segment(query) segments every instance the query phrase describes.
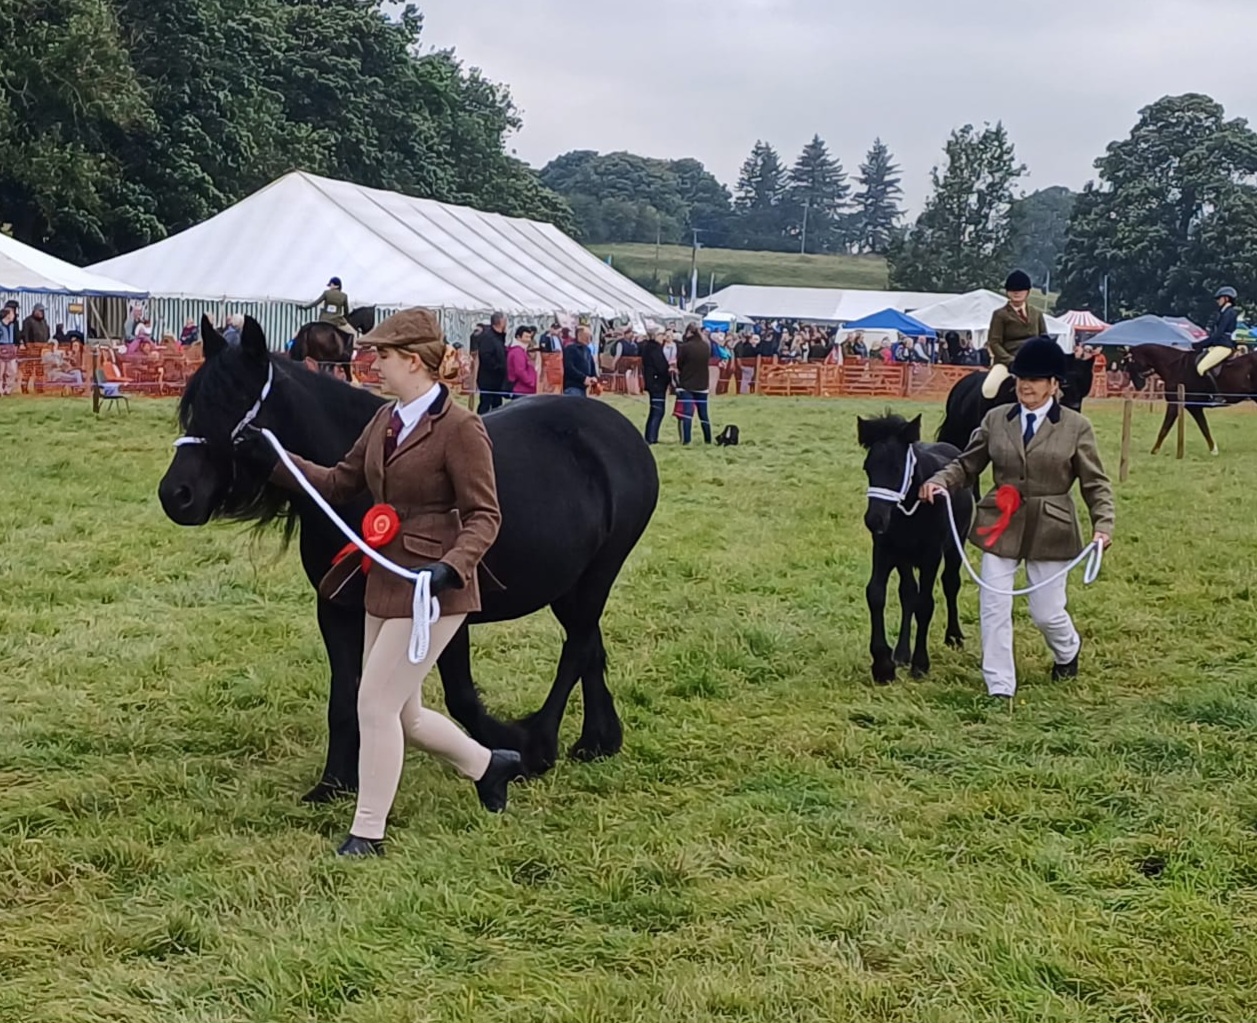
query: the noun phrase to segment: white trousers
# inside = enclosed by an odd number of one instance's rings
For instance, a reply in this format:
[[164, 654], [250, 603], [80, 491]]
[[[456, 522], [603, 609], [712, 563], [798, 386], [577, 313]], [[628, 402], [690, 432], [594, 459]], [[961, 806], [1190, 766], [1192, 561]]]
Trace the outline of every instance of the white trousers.
[[[980, 594], [980, 618], [983, 678], [990, 694], [1012, 696], [1016, 689], [1016, 672], [1014, 659], [1013, 598], [981, 589]], [[1028, 596], [1029, 608], [1032, 619], [1044, 637], [1056, 664], [1068, 664], [1079, 654], [1080, 639], [1067, 609], [1067, 576], [1063, 577]], [[982, 557], [981, 574], [983, 581], [1004, 590], [1014, 589], [1019, 562], [986, 553]], [[1032, 586], [1062, 570], [1068, 561], [1026, 561], [1028, 583]]]

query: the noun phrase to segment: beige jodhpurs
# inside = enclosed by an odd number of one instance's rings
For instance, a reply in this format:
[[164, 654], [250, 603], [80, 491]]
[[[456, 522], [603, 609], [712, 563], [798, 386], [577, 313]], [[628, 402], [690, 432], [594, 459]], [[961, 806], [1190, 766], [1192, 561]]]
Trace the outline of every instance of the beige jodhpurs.
[[383, 839], [388, 815], [398, 789], [407, 742], [446, 761], [467, 778], [477, 780], [487, 771], [492, 752], [465, 734], [452, 720], [422, 706], [422, 681], [465, 620], [465, 615], [443, 616], [432, 625], [428, 657], [420, 664], [412, 665], [407, 657], [411, 627], [411, 619], [382, 619], [366, 615], [363, 669], [357, 705], [361, 741], [359, 759], [359, 793], [351, 834], [360, 838]]
[[1232, 350], [1225, 346], [1212, 346], [1206, 350], [1204, 354], [1197, 363], [1197, 372], [1202, 376], [1215, 367], [1220, 365], [1232, 355]]

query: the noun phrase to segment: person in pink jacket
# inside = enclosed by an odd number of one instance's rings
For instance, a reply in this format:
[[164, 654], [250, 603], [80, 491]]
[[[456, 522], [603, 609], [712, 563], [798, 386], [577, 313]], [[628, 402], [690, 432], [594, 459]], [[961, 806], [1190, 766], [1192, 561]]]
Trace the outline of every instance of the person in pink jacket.
[[537, 394], [537, 372], [532, 359], [532, 350], [535, 334], [535, 328], [530, 326], [520, 326], [516, 331], [513, 341], [508, 345], [507, 356], [507, 378], [512, 400], [517, 397]]

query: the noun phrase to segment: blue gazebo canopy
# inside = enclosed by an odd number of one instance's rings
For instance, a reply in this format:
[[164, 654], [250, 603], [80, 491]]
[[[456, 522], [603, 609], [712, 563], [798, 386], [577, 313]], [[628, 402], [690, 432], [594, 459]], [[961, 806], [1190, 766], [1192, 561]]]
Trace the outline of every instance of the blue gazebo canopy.
[[843, 330], [893, 330], [908, 336], [933, 338], [937, 336], [934, 329], [904, 313], [892, 308], [888, 308], [855, 321], [844, 324]]
[[1087, 340], [1087, 345], [1106, 346], [1134, 346], [1142, 344], [1158, 344], [1177, 347], [1190, 347], [1196, 339], [1184, 326], [1167, 318], [1154, 315], [1145, 315], [1118, 323]]

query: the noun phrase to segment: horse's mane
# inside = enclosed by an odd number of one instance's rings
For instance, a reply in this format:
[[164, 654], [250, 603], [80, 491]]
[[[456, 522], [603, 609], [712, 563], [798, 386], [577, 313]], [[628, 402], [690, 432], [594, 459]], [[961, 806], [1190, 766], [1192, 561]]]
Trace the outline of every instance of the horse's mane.
[[886, 410], [882, 415], [862, 421], [860, 433], [860, 442], [866, 450], [876, 444], [884, 441], [898, 438], [903, 430], [909, 425], [907, 420], [902, 416]]
[[[300, 425], [312, 428], [311, 455], [329, 465], [346, 452], [381, 401], [371, 392], [351, 386], [327, 374], [311, 372], [301, 364], [273, 354], [269, 357], [274, 377], [271, 402], [282, 396], [293, 398], [291, 404], [304, 409], [319, 409], [321, 416], [304, 418]], [[239, 408], [242, 396], [252, 396], [258, 391], [258, 368], [240, 348], [232, 346], [205, 363], [189, 380], [178, 405], [179, 424], [185, 433], [190, 431], [193, 406], [198, 402], [211, 409]], [[259, 530], [276, 523], [282, 526], [284, 545], [291, 541], [299, 522], [290, 491], [237, 469], [232, 485], [214, 513], [214, 517], [255, 522]], [[225, 450], [234, 421], [208, 424], [219, 435], [208, 438], [215, 443], [212, 450]], [[199, 423], [200, 430], [208, 429], [206, 423]], [[245, 487], [235, 485], [243, 479]]]

